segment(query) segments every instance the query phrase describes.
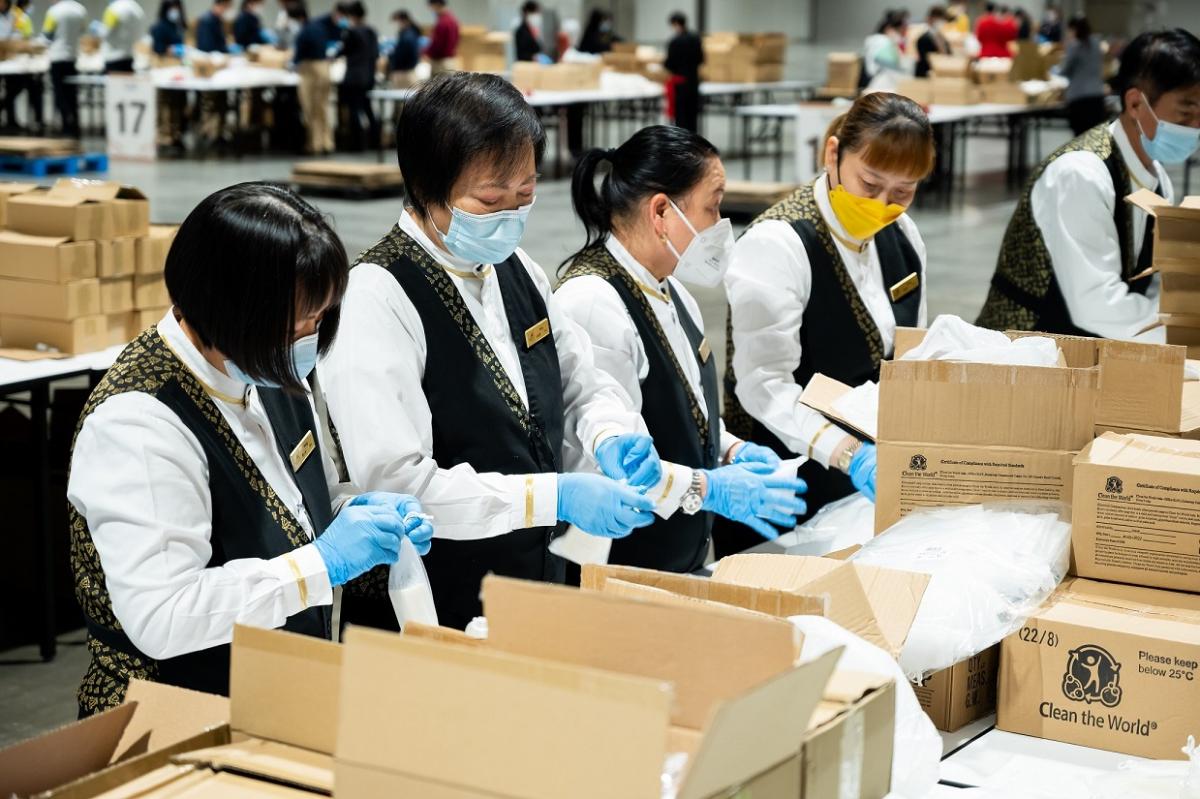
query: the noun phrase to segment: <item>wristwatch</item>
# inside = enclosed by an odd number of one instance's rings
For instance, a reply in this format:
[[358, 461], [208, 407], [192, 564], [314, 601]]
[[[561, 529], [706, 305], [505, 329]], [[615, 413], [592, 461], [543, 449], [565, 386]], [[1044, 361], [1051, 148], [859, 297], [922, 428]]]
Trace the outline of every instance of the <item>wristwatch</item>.
[[680, 508], [684, 514], [691, 516], [696, 514], [702, 509], [703, 501], [703, 495], [704, 482], [702, 474], [699, 470], [694, 470], [692, 474], [691, 482], [687, 490], [682, 497]]
[[842, 453], [835, 467], [843, 473], [848, 473], [850, 465], [857, 452], [864, 445], [861, 440], [856, 440], [853, 444], [846, 448]]

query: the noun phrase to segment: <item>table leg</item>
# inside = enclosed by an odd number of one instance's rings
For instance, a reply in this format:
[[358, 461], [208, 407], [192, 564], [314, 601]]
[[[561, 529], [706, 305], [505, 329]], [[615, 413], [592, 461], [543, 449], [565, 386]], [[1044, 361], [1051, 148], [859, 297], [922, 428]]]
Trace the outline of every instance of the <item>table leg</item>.
[[742, 120], [742, 135], [744, 147], [743, 158], [743, 176], [746, 181], [751, 179], [751, 164], [753, 152], [750, 129], [750, 116], [745, 116]]
[[784, 126], [784, 120], [778, 120], [776, 129], [774, 133], [775, 141], [774, 168], [774, 175], [776, 183], [782, 181], [782, 168], [784, 144], [784, 134], [783, 130]]
[[48, 420], [49, 410], [49, 383], [39, 383], [30, 390], [30, 404], [34, 442], [34, 534], [40, 545], [42, 604], [42, 626], [39, 644], [41, 657], [46, 662], [53, 660], [56, 654], [56, 627], [54, 561], [54, 542], [49, 505], [50, 483], [50, 464]]

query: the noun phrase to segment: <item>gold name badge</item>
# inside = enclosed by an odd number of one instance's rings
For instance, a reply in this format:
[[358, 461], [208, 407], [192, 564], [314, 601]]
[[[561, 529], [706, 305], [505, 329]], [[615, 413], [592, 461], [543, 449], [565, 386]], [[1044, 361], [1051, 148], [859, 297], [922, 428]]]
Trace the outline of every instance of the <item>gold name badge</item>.
[[889, 289], [890, 297], [892, 302], [897, 302], [918, 288], [920, 284], [918, 273], [914, 272], [895, 284]]
[[705, 336], [698, 348], [698, 353], [702, 364], [707, 363], [711, 354], [711, 348]]
[[548, 336], [550, 332], [550, 324], [547, 317], [525, 331], [525, 341], [527, 349], [531, 348], [536, 344]]
[[289, 456], [292, 467], [294, 472], [298, 472], [307, 459], [315, 449], [315, 439], [311, 430], [306, 433], [299, 443], [291, 452]]

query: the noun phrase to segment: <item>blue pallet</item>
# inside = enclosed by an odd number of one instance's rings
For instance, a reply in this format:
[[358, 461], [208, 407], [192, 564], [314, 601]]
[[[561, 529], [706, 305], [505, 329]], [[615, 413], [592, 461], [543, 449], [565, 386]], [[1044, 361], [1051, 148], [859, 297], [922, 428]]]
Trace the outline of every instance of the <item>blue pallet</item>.
[[106, 172], [108, 168], [108, 159], [105, 153], [88, 153], [88, 154], [26, 158], [18, 156], [0, 156], [0, 172], [21, 174], [37, 177], [43, 177], [53, 174], [58, 174], [70, 176], [88, 172]]

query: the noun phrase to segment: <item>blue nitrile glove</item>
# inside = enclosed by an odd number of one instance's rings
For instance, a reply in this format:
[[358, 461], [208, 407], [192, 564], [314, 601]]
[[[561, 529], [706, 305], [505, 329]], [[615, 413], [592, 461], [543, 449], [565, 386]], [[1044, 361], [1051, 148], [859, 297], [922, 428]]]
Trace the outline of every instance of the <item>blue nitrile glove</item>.
[[545, 65], [549, 65], [553, 63], [553, 61], [547, 54], [543, 53], [538, 53], [536, 56], [536, 60], [538, 64]]
[[89, 24], [88, 31], [90, 35], [100, 38], [105, 38], [109, 29], [99, 20], [93, 20]]
[[853, 486], [874, 503], [876, 496], [876, 445], [869, 443], [864, 443], [855, 453], [849, 465], [848, 474]]
[[744, 442], [736, 448], [730, 463], [739, 464], [753, 472], [761, 474], [770, 474], [779, 468], [781, 461], [778, 455], [770, 448], [750, 442]]
[[426, 36], [420, 36], [418, 39], [418, 46], [421, 51], [423, 51], [429, 47], [431, 43], [430, 37]]
[[807, 487], [804, 481], [797, 478], [777, 477], [755, 473], [740, 465], [731, 465], [712, 470], [706, 470], [707, 489], [702, 508], [751, 527], [766, 539], [775, 540], [779, 534], [772, 524], [786, 528], [795, 528], [797, 521], [796, 517], [805, 513], [807, 509], [806, 502], [795, 495], [806, 493]]
[[624, 538], [634, 529], [647, 526], [654, 521], [654, 502], [633, 488], [600, 475], [573, 473], [557, 475], [558, 517], [595, 536], [613, 538]]
[[411, 511], [419, 512], [420, 506], [414, 498], [403, 495], [377, 492], [356, 497], [344, 506], [326, 530], [314, 540], [314, 545], [325, 563], [331, 585], [339, 586], [381, 564], [390, 564], [397, 561], [401, 537], [410, 537], [420, 554], [423, 547], [427, 553], [432, 530], [427, 520], [415, 515], [406, 520], [405, 515]]
[[635, 434], [622, 434], [605, 439], [596, 449], [596, 459], [603, 473], [614, 480], [624, 480], [633, 488], [649, 488], [657, 485], [662, 475], [661, 461], [651, 438], [645, 435]]
[[181, 43], [172, 46], [171, 51], [174, 56], [181, 59], [185, 56], [186, 52], [186, 46]]

